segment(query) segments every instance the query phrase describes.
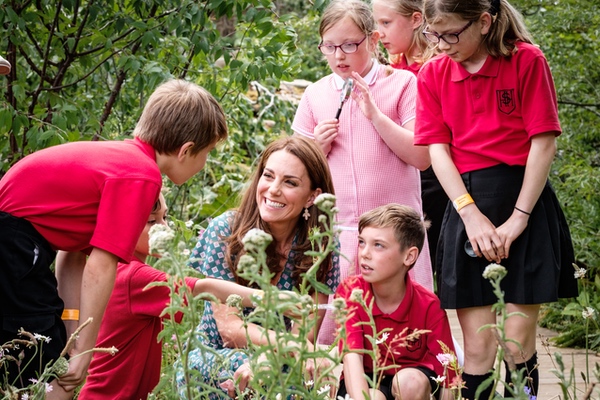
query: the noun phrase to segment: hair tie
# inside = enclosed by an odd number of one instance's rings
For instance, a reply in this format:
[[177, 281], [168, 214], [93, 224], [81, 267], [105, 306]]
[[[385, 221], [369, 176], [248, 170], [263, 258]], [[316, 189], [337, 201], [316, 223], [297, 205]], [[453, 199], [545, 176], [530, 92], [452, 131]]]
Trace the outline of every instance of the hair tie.
[[501, 0], [492, 0], [491, 2], [490, 13], [492, 16], [496, 16], [499, 12], [500, 10], [500, 6]]

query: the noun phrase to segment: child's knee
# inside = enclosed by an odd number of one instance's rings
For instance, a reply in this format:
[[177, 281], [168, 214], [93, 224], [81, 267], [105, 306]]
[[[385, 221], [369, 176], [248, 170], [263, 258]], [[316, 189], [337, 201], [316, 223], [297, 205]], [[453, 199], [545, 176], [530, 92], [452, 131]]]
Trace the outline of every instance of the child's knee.
[[399, 371], [395, 376], [392, 385], [392, 393], [395, 399], [410, 400], [427, 400], [430, 398], [431, 390], [431, 384], [428, 377], [421, 371], [415, 368], [406, 368]]

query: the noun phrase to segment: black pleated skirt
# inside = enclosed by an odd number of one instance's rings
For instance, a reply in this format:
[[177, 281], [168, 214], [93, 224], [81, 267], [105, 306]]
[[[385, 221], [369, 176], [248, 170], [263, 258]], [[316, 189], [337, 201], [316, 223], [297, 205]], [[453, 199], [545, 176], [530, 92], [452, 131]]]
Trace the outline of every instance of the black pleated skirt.
[[[578, 292], [573, 266], [574, 254], [570, 233], [564, 215], [550, 183], [546, 182], [544, 189], [530, 216], [527, 228], [511, 245], [509, 257], [501, 262], [508, 272], [502, 283], [506, 303], [518, 304], [539, 304], [555, 301], [559, 298], [576, 297]], [[489, 262], [484, 258], [471, 257], [465, 252], [466, 230], [460, 217], [449, 201], [446, 208], [437, 250], [436, 270], [438, 293], [443, 308], [452, 309], [491, 305], [497, 301], [489, 281], [481, 276]], [[493, 167], [463, 174], [462, 178], [477, 207], [498, 227], [507, 220], [512, 213], [522, 185], [525, 168], [520, 166], [497, 165]]]

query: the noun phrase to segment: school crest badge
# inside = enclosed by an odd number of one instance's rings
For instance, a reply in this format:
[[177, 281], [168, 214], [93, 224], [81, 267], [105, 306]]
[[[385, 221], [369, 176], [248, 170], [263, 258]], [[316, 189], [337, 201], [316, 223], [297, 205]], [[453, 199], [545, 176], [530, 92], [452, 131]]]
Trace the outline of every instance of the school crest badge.
[[502, 89], [496, 91], [497, 102], [498, 108], [502, 113], [508, 114], [512, 113], [515, 109], [514, 89]]

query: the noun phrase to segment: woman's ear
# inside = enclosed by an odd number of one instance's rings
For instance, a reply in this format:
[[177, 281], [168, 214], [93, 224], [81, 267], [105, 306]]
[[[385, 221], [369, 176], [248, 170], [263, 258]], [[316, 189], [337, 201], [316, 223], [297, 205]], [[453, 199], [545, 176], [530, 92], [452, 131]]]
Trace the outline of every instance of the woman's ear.
[[322, 193], [322, 190], [319, 188], [315, 189], [311, 195], [310, 195], [308, 200], [305, 206], [305, 208], [307, 208], [313, 205], [316, 198], [316, 197]]
[[183, 144], [180, 148], [177, 154], [177, 157], [178, 161], [182, 162], [185, 158], [187, 156], [191, 155], [191, 150], [195, 143], [190, 141]]

